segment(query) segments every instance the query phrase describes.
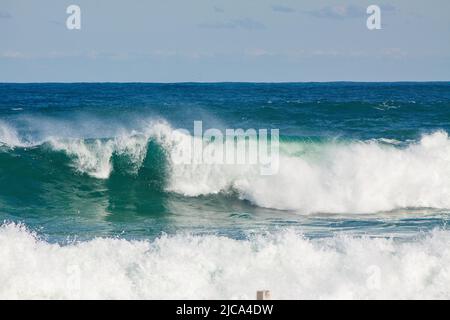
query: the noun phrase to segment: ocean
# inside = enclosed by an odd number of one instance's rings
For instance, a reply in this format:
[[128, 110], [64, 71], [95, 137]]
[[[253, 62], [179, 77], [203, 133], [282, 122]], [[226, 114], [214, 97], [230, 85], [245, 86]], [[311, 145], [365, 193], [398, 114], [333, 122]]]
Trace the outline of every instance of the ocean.
[[[143, 83], [0, 84], [0, 298], [39, 299], [254, 299], [256, 290], [268, 289], [274, 299], [450, 299], [450, 154], [450, 82], [405, 83], [340, 83], [210, 83], [147, 84]], [[175, 164], [172, 157], [189, 149], [193, 144], [194, 121], [201, 121], [204, 129], [279, 130], [279, 169], [265, 176], [253, 164], [205, 163]]]

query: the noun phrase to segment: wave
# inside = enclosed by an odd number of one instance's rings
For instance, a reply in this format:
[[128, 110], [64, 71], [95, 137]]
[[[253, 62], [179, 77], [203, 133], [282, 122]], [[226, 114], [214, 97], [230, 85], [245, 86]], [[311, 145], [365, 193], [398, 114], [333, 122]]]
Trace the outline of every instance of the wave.
[[110, 140], [101, 140], [97, 139], [90, 141], [77, 139], [63, 140], [51, 139], [50, 144], [53, 149], [59, 151], [63, 151], [68, 155], [73, 158], [72, 166], [78, 171], [99, 179], [108, 179], [113, 169], [111, 160], [114, 154], [119, 156], [124, 155], [128, 156], [131, 165], [130, 168], [132, 172], [136, 172], [141, 166], [144, 160], [147, 150], [148, 138], [141, 135], [124, 135]]
[[25, 146], [25, 144], [21, 141], [17, 132], [15, 129], [6, 123], [2, 121], [0, 121], [0, 148], [2, 145], [11, 147], [18, 146]]
[[415, 207], [450, 208], [450, 141], [447, 133], [440, 131], [422, 137], [420, 141], [409, 145], [405, 148], [397, 148], [371, 141], [342, 144], [333, 143], [320, 146], [316, 153], [308, 154], [298, 157], [282, 155], [280, 161], [280, 172], [276, 175], [265, 177], [254, 175], [241, 178], [233, 181], [233, 186], [238, 192], [241, 198], [246, 199], [260, 206], [281, 209], [295, 210], [302, 212], [355, 213], [367, 213], [393, 210], [399, 208]]
[[[279, 173], [262, 177], [258, 165], [203, 164], [177, 164], [172, 160], [189, 152], [195, 137], [175, 130], [166, 121], [149, 121], [141, 130], [119, 131], [114, 138], [90, 139], [75, 139], [48, 137], [37, 147], [52, 152], [62, 152], [69, 157], [70, 165], [75, 171], [97, 179], [107, 179], [116, 171], [123, 170], [138, 177], [145, 166], [168, 172], [162, 178], [165, 191], [192, 197], [222, 193], [231, 193], [258, 206], [283, 210], [291, 210], [305, 214], [322, 212], [331, 213], [370, 213], [412, 207], [446, 209], [450, 208], [450, 140], [446, 132], [440, 131], [425, 135], [419, 140], [403, 144], [398, 141], [387, 140], [310, 142], [297, 139], [282, 140], [280, 148]], [[0, 128], [0, 141], [12, 148], [27, 146], [13, 128], [2, 124]], [[164, 157], [158, 159], [161, 163], [146, 161], [152, 153], [157, 152], [156, 148], [162, 148]], [[212, 144], [205, 147], [204, 154], [214, 154], [218, 145]], [[127, 165], [119, 168], [116, 159], [125, 157]]]
[[5, 224], [0, 227], [0, 259], [5, 262], [0, 264], [0, 298], [5, 299], [254, 299], [256, 290], [269, 289], [275, 299], [450, 299], [450, 232], [435, 231], [415, 241], [406, 243], [387, 239], [342, 236], [333, 238], [309, 240], [290, 230], [238, 240], [211, 235], [195, 236], [184, 234], [160, 237], [152, 241], [130, 241], [122, 239], [99, 238], [90, 241], [63, 245], [47, 243], [21, 225]]

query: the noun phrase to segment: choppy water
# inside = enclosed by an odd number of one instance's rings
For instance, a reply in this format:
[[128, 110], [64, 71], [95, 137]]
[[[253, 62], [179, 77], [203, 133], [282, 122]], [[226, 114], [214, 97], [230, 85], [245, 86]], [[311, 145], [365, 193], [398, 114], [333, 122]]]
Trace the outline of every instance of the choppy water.
[[[0, 84], [0, 218], [4, 223], [0, 230], [0, 297], [175, 298], [252, 298], [256, 288], [271, 288], [276, 298], [450, 298], [450, 258], [448, 222], [450, 215], [450, 83], [224, 84]], [[264, 176], [252, 165], [177, 165], [171, 161], [173, 155], [185, 151], [194, 139], [191, 135], [173, 135], [175, 128], [185, 128], [193, 133], [193, 121], [203, 120], [203, 128], [280, 129], [280, 161], [278, 174]], [[82, 281], [75, 291], [66, 287], [73, 265]]]

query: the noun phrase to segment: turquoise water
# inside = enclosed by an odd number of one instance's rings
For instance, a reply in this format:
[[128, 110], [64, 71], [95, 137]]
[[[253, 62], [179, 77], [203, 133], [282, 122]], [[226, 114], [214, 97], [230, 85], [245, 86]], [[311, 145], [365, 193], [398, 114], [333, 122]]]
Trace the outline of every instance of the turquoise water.
[[[3, 145], [0, 155], [0, 219], [24, 223], [56, 241], [71, 237], [86, 239], [98, 236], [124, 236], [128, 238], [152, 238], [164, 232], [171, 233], [183, 230], [224, 234], [239, 238], [249, 230], [268, 229], [286, 226], [297, 226], [313, 237], [341, 231], [375, 234], [413, 232], [446, 226], [448, 217], [446, 207], [412, 209], [414, 199], [405, 199], [405, 208], [394, 204], [362, 210], [336, 207], [332, 212], [323, 212], [318, 205], [302, 212], [302, 205], [285, 210], [279, 202], [262, 208], [243, 197], [232, 186], [206, 191], [192, 197], [166, 190], [170, 173], [167, 167], [166, 150], [151, 137], [146, 138], [147, 148], [142, 164], [134, 171], [131, 155], [113, 153], [104, 161], [112, 163], [110, 171], [100, 179], [95, 177], [96, 167], [80, 171], [76, 162], [82, 151], [57, 150], [49, 141], [63, 141], [68, 146], [73, 139], [89, 145], [123, 136], [138, 135], [148, 129], [152, 120], [165, 120], [169, 129], [184, 128], [192, 132], [194, 120], [203, 120], [205, 128], [278, 128], [282, 137], [282, 150], [291, 150], [294, 157], [306, 159], [333, 144], [345, 150], [346, 144], [365, 143], [375, 140], [386, 148], [406, 149], [426, 135], [441, 131], [445, 134], [450, 130], [450, 85], [446, 83], [410, 83], [388, 84], [331, 83], [327, 84], [172, 84], [165, 85], [137, 84], [84, 84], [0, 85], [0, 111]], [[363, 182], [341, 181], [356, 194], [358, 188], [368, 188]], [[379, 176], [387, 186], [391, 183], [389, 174], [380, 168]], [[285, 188], [294, 189], [302, 186], [287, 182]], [[93, 150], [90, 155], [94, 161], [102, 156]], [[335, 178], [352, 180], [352, 171], [348, 175]], [[129, 148], [136, 148], [136, 142], [129, 138]], [[298, 202], [305, 195], [299, 189]], [[429, 190], [447, 196], [443, 190]], [[292, 166], [293, 174], [303, 175]], [[314, 194], [318, 202], [322, 201], [319, 194]], [[338, 201], [324, 197], [323, 201]]]
[[[199, 84], [0, 84], [0, 220], [4, 221], [0, 231], [0, 252], [10, 263], [0, 267], [5, 275], [2, 295], [22, 297], [74, 297], [48, 279], [54, 287], [31, 282], [25, 290], [10, 275], [28, 263], [17, 256], [19, 251], [36, 264], [21, 273], [45, 278], [45, 272], [64, 278], [67, 266], [75, 263], [78, 254], [102, 268], [108, 265], [128, 282], [120, 284], [128, 289], [116, 294], [109, 289], [111, 284], [87, 277], [93, 272], [87, 267], [80, 267], [90, 286], [99, 289], [82, 291], [81, 297], [175, 298], [168, 288], [184, 286], [178, 272], [192, 271], [190, 298], [252, 298], [254, 288], [242, 288], [224, 275], [235, 273], [256, 274], [264, 252], [271, 256], [264, 268], [276, 268], [297, 285], [292, 289], [278, 272], [257, 284], [279, 289], [279, 297], [352, 298], [383, 297], [365, 285], [368, 269], [375, 263], [372, 258], [386, 262], [380, 268], [392, 278], [380, 284], [387, 297], [449, 297], [448, 221], [450, 209], [450, 83], [344, 83], [264, 84], [242, 83]], [[277, 174], [263, 176], [246, 165], [182, 166], [171, 163], [171, 156], [191, 143], [191, 135], [177, 141], [173, 136], [175, 128], [183, 128], [192, 133], [194, 121], [203, 121], [203, 128], [280, 129], [280, 165]], [[321, 275], [311, 276], [308, 288], [299, 275], [315, 268], [321, 269]], [[234, 255], [252, 255], [252, 262], [225, 263]], [[323, 291], [321, 284], [328, 277], [336, 277], [336, 286]], [[415, 263], [419, 279], [408, 280], [406, 270]], [[205, 292], [198, 289], [212, 276], [211, 285]], [[185, 259], [198, 260], [199, 266], [189, 265]], [[371, 248], [372, 253], [359, 251], [358, 246]], [[395, 286], [403, 288], [403, 294], [393, 290]], [[226, 280], [235, 285], [224, 288]], [[236, 264], [244, 269], [232, 271]], [[160, 287], [158, 293], [148, 288]]]

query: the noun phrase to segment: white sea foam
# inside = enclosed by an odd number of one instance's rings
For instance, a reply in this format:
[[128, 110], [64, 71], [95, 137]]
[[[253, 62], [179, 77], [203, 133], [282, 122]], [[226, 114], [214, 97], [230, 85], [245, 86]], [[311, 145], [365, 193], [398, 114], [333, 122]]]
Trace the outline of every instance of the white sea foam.
[[[112, 158], [114, 154], [126, 155], [130, 160], [131, 171], [137, 172], [145, 159], [148, 141], [152, 138], [166, 150], [168, 172], [166, 184], [166, 190], [192, 197], [234, 191], [239, 197], [259, 206], [284, 210], [293, 210], [302, 214], [321, 212], [334, 213], [370, 213], [410, 207], [450, 208], [450, 140], [446, 132], [440, 131], [425, 135], [418, 141], [399, 146], [375, 140], [367, 141], [315, 143], [288, 142], [281, 145], [280, 150], [279, 173], [262, 177], [258, 165], [204, 164], [177, 164], [171, 159], [184, 157], [191, 149], [195, 137], [175, 130], [165, 121], [148, 121], [136, 131], [118, 130], [112, 139], [64, 139], [46, 138], [54, 149], [64, 151], [73, 158], [72, 166], [78, 171], [100, 179], [107, 179], [113, 170]], [[0, 122], [0, 141], [13, 146], [24, 145], [14, 129]], [[204, 155], [209, 156], [217, 152], [215, 143], [204, 147]]]
[[99, 239], [62, 246], [39, 240], [22, 226], [7, 223], [0, 228], [0, 299], [38, 299], [42, 298], [61, 299], [71, 298], [96, 299], [254, 299], [256, 290], [270, 289], [274, 299], [450, 299], [450, 233], [446, 231], [435, 231], [423, 238], [407, 243], [386, 239], [355, 238], [350, 236], [318, 240], [307, 240], [297, 233], [288, 230], [275, 234], [240, 240], [208, 235], [198, 236], [182, 235], [164, 236], [153, 241], [129, 241], [121, 239]]
[[24, 144], [20, 139], [18, 134], [16, 130], [13, 127], [2, 121], [0, 121], [0, 145], [5, 145], [9, 147], [19, 146], [23, 146]]
[[[296, 156], [285, 154], [280, 156], [280, 169], [278, 174], [267, 176], [261, 176], [255, 167], [234, 165], [177, 165], [172, 166], [168, 189], [189, 196], [194, 196], [217, 193], [222, 191], [235, 190], [242, 199], [246, 199], [259, 206], [280, 209], [294, 210], [303, 213], [325, 212], [332, 213], [364, 213], [393, 210], [397, 208], [416, 207], [450, 208], [450, 141], [446, 132], [440, 131], [422, 137], [420, 141], [403, 148], [398, 148], [373, 141], [346, 143], [331, 143], [318, 146], [311, 154], [306, 153]], [[180, 152], [183, 146], [173, 145], [169, 152]]]
[[103, 179], [108, 178], [112, 170], [111, 159], [114, 150], [113, 147], [113, 141], [107, 141], [103, 142], [100, 140], [96, 140], [91, 143], [87, 143], [83, 140], [57, 140], [55, 139], [50, 141], [52, 146], [55, 150], [60, 150], [65, 152], [69, 155], [74, 157], [74, 161], [73, 165], [76, 169], [78, 171], [82, 173], [86, 173], [96, 178]]
[[130, 133], [124, 133], [112, 139], [96, 139], [92, 140], [76, 139], [50, 139], [49, 141], [53, 149], [63, 151], [74, 158], [73, 163], [74, 168], [78, 171], [99, 179], [108, 179], [113, 169], [112, 160], [113, 154], [124, 155], [128, 156], [130, 163], [130, 168], [132, 172], [136, 173], [141, 166], [145, 158], [147, 147], [148, 137], [132, 132]]

